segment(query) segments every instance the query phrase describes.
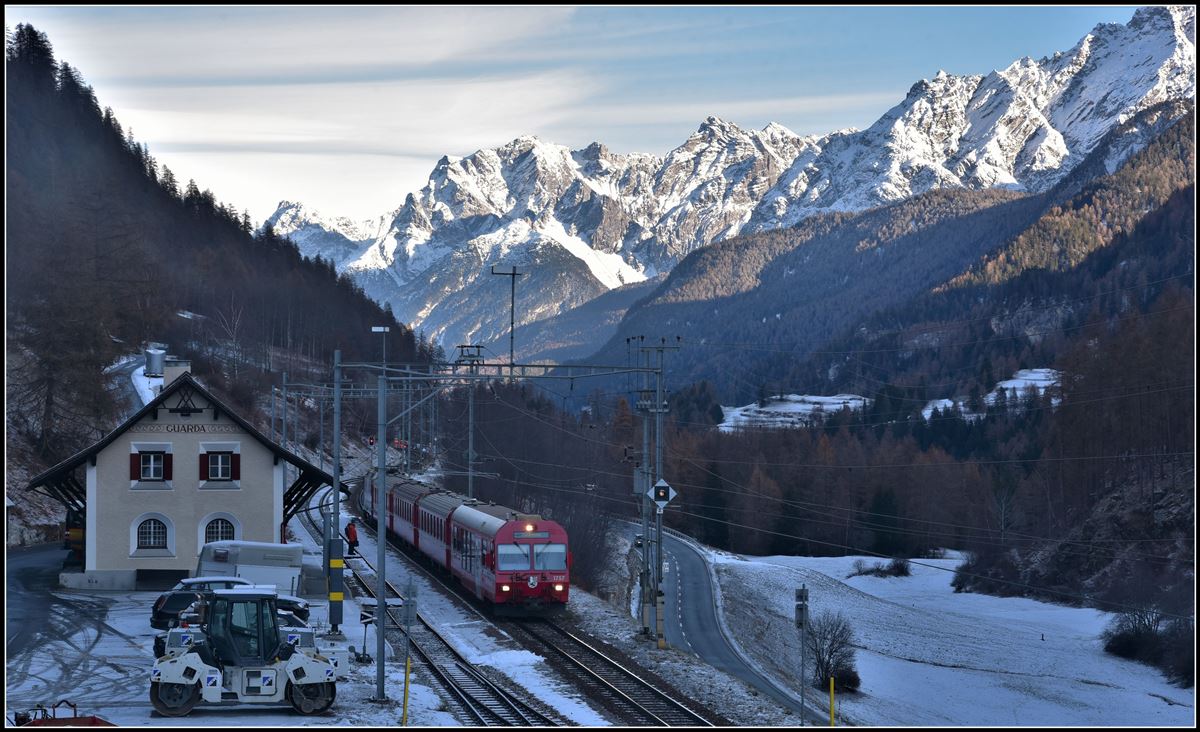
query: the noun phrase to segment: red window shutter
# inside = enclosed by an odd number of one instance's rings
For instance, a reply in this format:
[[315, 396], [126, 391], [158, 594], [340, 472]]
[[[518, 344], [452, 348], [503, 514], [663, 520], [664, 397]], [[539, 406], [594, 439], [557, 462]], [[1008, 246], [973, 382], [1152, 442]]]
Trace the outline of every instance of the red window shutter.
[[231, 456], [231, 480], [240, 480], [240, 454], [234, 452]]
[[208, 480], [209, 476], [208, 453], [201, 453], [199, 457], [199, 478], [202, 482]]
[[163, 476], [164, 480], [172, 480], [173, 455], [170, 452], [163, 455]]
[[141, 468], [140, 453], [130, 453], [130, 480], [139, 480], [141, 476]]

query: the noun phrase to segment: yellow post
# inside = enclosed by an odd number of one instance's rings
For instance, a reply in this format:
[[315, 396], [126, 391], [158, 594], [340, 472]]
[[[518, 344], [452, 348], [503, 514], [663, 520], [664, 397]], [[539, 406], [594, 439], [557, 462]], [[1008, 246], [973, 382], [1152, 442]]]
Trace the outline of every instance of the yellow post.
[[406, 657], [406, 667], [404, 689], [402, 719], [402, 726], [407, 726], [407, 710], [409, 694], [409, 679], [411, 664], [411, 660]]
[[834, 678], [832, 675], [830, 678], [830, 725], [831, 727], [835, 726], [834, 715]]

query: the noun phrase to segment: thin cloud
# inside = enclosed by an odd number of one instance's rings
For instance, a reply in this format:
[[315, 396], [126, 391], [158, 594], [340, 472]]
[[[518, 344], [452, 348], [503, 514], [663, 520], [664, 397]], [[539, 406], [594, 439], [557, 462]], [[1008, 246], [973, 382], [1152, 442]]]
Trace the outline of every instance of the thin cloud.
[[114, 82], [158, 85], [165, 79], [238, 77], [276, 73], [285, 76], [336, 69], [368, 69], [373, 67], [420, 68], [451, 60], [488, 59], [495, 49], [526, 42], [560, 31], [576, 12], [573, 8], [356, 8], [354, 12], [331, 8], [292, 8], [284, 12], [228, 7], [200, 9], [142, 8], [115, 8], [83, 14], [86, 22], [77, 22], [68, 8], [25, 8], [11, 14], [29, 17], [39, 28], [49, 31], [60, 54], [67, 54], [97, 85]]
[[878, 109], [879, 115], [904, 98], [904, 90], [848, 94], [814, 95], [763, 98], [750, 100], [709, 99], [704, 101], [681, 103], [608, 105], [595, 109], [591, 119], [602, 125], [627, 125], [660, 124], [678, 121], [698, 123], [709, 115], [714, 115], [731, 122], [746, 125], [738, 120], [766, 118], [784, 124], [783, 120], [810, 114]]
[[478, 148], [499, 144], [523, 134], [540, 134], [578, 113], [587, 100], [605, 89], [602, 82], [578, 71], [553, 71], [512, 77], [482, 76], [470, 79], [433, 79], [383, 83], [363, 86], [329, 85], [164, 89], [147, 99], [132, 93], [127, 101], [117, 96], [121, 115], [153, 149], [161, 143], [250, 143], [274, 140], [290, 143], [373, 140], [406, 154], [469, 154]]

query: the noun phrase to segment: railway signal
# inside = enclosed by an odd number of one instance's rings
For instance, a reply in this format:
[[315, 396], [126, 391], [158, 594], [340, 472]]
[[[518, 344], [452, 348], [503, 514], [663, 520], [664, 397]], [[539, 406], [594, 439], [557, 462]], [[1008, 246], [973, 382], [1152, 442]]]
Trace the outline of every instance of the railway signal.
[[677, 496], [677, 493], [665, 480], [661, 479], [647, 492], [648, 497], [658, 505], [660, 513], [665, 507], [665, 506]]

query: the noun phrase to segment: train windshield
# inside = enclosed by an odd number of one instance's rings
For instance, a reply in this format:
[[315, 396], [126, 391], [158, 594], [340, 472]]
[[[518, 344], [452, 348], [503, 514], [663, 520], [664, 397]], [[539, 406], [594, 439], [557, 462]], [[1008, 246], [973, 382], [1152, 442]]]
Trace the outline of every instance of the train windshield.
[[497, 571], [529, 570], [531, 567], [528, 545], [509, 544], [502, 544], [497, 547]]
[[567, 549], [565, 544], [542, 544], [534, 546], [534, 555], [535, 569], [544, 570], [566, 570]]

